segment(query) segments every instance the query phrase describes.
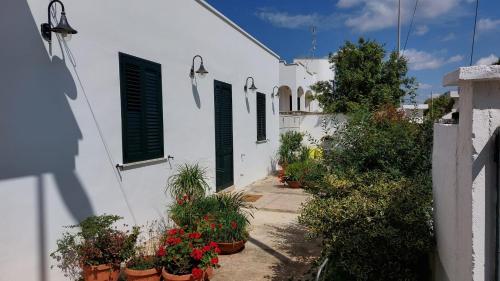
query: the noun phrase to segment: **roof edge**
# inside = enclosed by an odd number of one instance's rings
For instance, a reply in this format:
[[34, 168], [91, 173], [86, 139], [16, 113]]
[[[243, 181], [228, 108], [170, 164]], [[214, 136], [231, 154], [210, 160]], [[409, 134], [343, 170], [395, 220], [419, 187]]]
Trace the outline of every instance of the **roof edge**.
[[221, 19], [230, 26], [232, 27], [257, 45], [279, 60], [280, 60], [280, 56], [247, 32], [242, 28], [228, 18], [215, 8], [203, 0], [195, 0], [195, 1], [208, 10]]

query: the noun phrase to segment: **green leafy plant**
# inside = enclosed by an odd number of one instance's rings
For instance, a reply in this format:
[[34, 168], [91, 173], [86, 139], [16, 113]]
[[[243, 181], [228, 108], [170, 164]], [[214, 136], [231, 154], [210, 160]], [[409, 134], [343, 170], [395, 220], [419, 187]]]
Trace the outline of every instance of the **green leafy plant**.
[[308, 151], [306, 147], [302, 144], [303, 136], [300, 132], [290, 131], [285, 133], [280, 136], [280, 146], [278, 150], [278, 162], [282, 165], [286, 165], [300, 160], [307, 159], [308, 155]]
[[181, 199], [185, 201], [198, 199], [199, 198], [203, 198], [208, 191], [209, 190], [209, 186], [206, 180], [207, 178], [206, 169], [202, 167], [198, 164], [184, 164], [178, 167], [176, 174], [172, 175], [168, 180], [167, 189], [173, 197], [179, 200]]
[[176, 228], [168, 231], [167, 232], [162, 240], [164, 243], [159, 246], [156, 255], [159, 260], [159, 264], [165, 268], [169, 273], [179, 275], [192, 274], [195, 279], [201, 277], [206, 269], [210, 267], [214, 268], [218, 268], [218, 254], [220, 250], [215, 242], [209, 243], [204, 243], [204, 241], [201, 237], [201, 233], [197, 232], [188, 232], [181, 228]]
[[[156, 251], [161, 243], [160, 244], [158, 232], [161, 229], [163, 229], [158, 221], [153, 221], [152, 223], [148, 224], [146, 233], [142, 232], [137, 241], [130, 259], [127, 263], [127, 268], [135, 270], [144, 270], [156, 268], [158, 265], [158, 260], [156, 256]], [[164, 231], [161, 231], [161, 235], [163, 235]]]
[[219, 243], [231, 243], [241, 241], [246, 241], [248, 238], [248, 232], [249, 220], [245, 215], [233, 210], [225, 211], [219, 213], [215, 220], [209, 220], [207, 219], [201, 222], [198, 226], [198, 228], [205, 240], [218, 242]]
[[431, 169], [432, 122], [417, 124], [410, 122], [393, 106], [383, 106], [373, 112], [362, 110], [354, 112], [350, 115], [347, 123], [330, 136], [328, 149], [324, 151], [322, 165], [327, 168], [322, 175], [311, 181], [307, 189], [313, 196], [302, 208], [299, 220], [309, 230], [308, 235], [321, 238], [323, 242], [323, 258], [328, 257], [330, 262], [327, 268], [325, 280], [343, 281], [348, 280], [428, 280], [428, 257], [433, 247]]
[[134, 248], [139, 232], [139, 227], [133, 227], [131, 231], [121, 231], [112, 225], [122, 217], [111, 215], [101, 215], [88, 217], [77, 225], [69, 226], [66, 228], [73, 229], [80, 229], [77, 231], [68, 231], [63, 234], [62, 238], [57, 240], [57, 250], [50, 254], [53, 259], [57, 262], [57, 267], [61, 269], [67, 278], [78, 280], [81, 278], [81, 266], [97, 265], [102, 264], [110, 264], [116, 266], [122, 262], [127, 260], [134, 254]]

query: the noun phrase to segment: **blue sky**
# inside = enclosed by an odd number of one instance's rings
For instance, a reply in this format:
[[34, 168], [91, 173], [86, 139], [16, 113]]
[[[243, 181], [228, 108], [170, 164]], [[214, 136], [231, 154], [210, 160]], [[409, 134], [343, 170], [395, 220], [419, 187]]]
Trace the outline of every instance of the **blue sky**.
[[[294, 58], [309, 55], [311, 47], [311, 37], [310, 26], [317, 26], [317, 47], [315, 57], [324, 57], [335, 51], [347, 40], [355, 41], [361, 36], [384, 43], [388, 50], [394, 50], [396, 45], [397, 0], [222, 0], [206, 0], [212, 5], [259, 40], [276, 52], [285, 60], [290, 61]], [[446, 91], [441, 85], [442, 76], [460, 66], [469, 66], [475, 7], [475, 0], [419, 0], [414, 22], [405, 53], [410, 61], [410, 75], [416, 77], [420, 84], [419, 101], [429, 97], [431, 92], [440, 93]], [[482, 0], [479, 6], [477, 35], [473, 63], [489, 63], [500, 55], [500, 0]], [[404, 44], [415, 4], [415, 0], [402, 0], [403, 25], [402, 30], [402, 49]]]

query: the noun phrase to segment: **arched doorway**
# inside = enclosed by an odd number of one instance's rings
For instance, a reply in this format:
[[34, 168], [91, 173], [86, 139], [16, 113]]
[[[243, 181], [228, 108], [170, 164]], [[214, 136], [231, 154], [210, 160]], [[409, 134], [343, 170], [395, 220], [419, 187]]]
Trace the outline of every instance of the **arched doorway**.
[[311, 101], [312, 103], [313, 96], [312, 92], [309, 90], [308, 90], [305, 95], [305, 110], [311, 112], [312, 110]]
[[279, 111], [282, 112], [288, 112], [292, 111], [292, 92], [289, 86], [281, 86], [278, 91], [279, 95]]
[[299, 111], [303, 110], [302, 100], [304, 99], [304, 91], [302, 87], [299, 87], [297, 90], [297, 111]]

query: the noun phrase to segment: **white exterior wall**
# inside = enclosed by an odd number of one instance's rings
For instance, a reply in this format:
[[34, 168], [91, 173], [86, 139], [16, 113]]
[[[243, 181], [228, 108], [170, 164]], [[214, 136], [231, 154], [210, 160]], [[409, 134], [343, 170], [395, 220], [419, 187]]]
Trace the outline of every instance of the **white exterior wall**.
[[301, 114], [280, 114], [280, 133], [284, 133], [288, 131], [295, 131], [307, 134], [303, 140], [309, 145], [314, 144], [308, 140], [310, 136], [314, 141], [320, 141], [324, 136], [333, 134], [338, 127], [338, 125], [343, 123], [347, 120], [344, 114], [337, 114], [333, 115], [314, 113], [316, 114], [306, 113]]
[[432, 175], [433, 181], [434, 215], [436, 241], [437, 239], [438, 254], [436, 260], [436, 280], [450, 281], [455, 280], [457, 252], [457, 196], [457, 171], [457, 164], [456, 160], [457, 150], [458, 124], [440, 124], [438, 123], [434, 125], [434, 133], [432, 163], [433, 171]]
[[[456, 183], [456, 222], [455, 235], [450, 235], [447, 239], [456, 240], [455, 252], [452, 247], [438, 238], [438, 253], [442, 264], [446, 266], [448, 271], [454, 268], [455, 272], [446, 272], [448, 279], [442, 278], [437, 280], [480, 281], [490, 281], [495, 280], [496, 221], [499, 217], [496, 208], [498, 185], [497, 178], [498, 174], [497, 165], [494, 161], [496, 131], [500, 124], [500, 66], [477, 66], [462, 68], [446, 76], [443, 83], [447, 86], [459, 86], [460, 95], [459, 104], [460, 111], [458, 129], [456, 164], [457, 170]], [[436, 220], [436, 228], [445, 233], [452, 233], [453, 229], [443, 229], [451, 226], [442, 220]], [[437, 178], [450, 176], [444, 171], [440, 171], [438, 167], [434, 167], [433, 175], [440, 174]], [[434, 202], [442, 210], [446, 205], [446, 201], [439, 199]], [[447, 209], [447, 214], [454, 211]]]
[[324, 58], [320, 59], [294, 59], [294, 63], [300, 63], [306, 66], [307, 66], [307, 70], [308, 70], [316, 76], [316, 80], [319, 81], [330, 81], [335, 79], [335, 72], [332, 68], [331, 70], [331, 65], [328, 58]]
[[[200, 1], [173, 0], [169, 1], [152, 0], [147, 3], [132, 0], [86, 1], [64, 0], [68, 21], [78, 32], [68, 44], [60, 44], [53, 33], [52, 55], [49, 55], [49, 45], [40, 37], [39, 24], [46, 22], [48, 0], [7, 0], [0, 11], [0, 31], [13, 36], [3, 41], [0, 56], [0, 130], [2, 134], [0, 141], [0, 212], [4, 215], [0, 222], [0, 272], [3, 280], [15, 280], [22, 271], [23, 280], [66, 280], [58, 270], [48, 270], [53, 261], [48, 257], [65, 226], [73, 224], [91, 214], [118, 214], [125, 217], [125, 222], [142, 224], [163, 215], [170, 200], [164, 193], [164, 186], [176, 165], [186, 162], [198, 162], [209, 169], [211, 188], [215, 186], [214, 84], [214, 79], [232, 84], [233, 98], [234, 172], [235, 187], [239, 188], [267, 175], [272, 170], [271, 159], [278, 146], [279, 123], [276, 98], [273, 102], [269, 93], [279, 82], [279, 58], [209, 9]], [[165, 157], [172, 154], [174, 160], [117, 172], [115, 165], [122, 162], [121, 107], [118, 52], [125, 53], [162, 64], [162, 74]], [[257, 88], [267, 96], [267, 143], [256, 144], [256, 126], [255, 93], [244, 94], [243, 87], [247, 76], [254, 76]], [[188, 75], [192, 59], [195, 54], [202, 55], [209, 74], [193, 85]]]

